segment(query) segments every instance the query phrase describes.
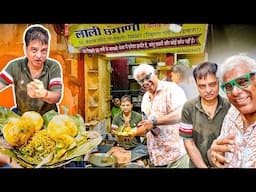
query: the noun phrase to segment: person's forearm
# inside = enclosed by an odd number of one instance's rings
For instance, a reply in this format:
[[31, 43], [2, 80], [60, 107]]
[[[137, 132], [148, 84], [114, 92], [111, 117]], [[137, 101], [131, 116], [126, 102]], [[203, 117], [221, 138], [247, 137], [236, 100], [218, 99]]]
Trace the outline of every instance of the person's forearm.
[[146, 126], [137, 126], [137, 129], [133, 136], [145, 136], [146, 131], [147, 131], [145, 127]]
[[53, 104], [59, 102], [61, 97], [61, 92], [57, 91], [50, 91], [48, 89], [45, 95], [42, 99], [44, 101], [50, 104]]
[[157, 125], [166, 125], [179, 123], [181, 118], [181, 112], [182, 108], [181, 107], [176, 110], [167, 115], [161, 116], [163, 117], [159, 117], [157, 118], [156, 116], [157, 121]]
[[184, 143], [186, 149], [189, 156], [189, 157], [193, 163], [197, 168], [207, 168], [207, 166], [204, 161], [200, 152], [196, 146], [193, 140], [185, 140]]
[[188, 154], [190, 158], [194, 165], [198, 168], [208, 168], [206, 164], [205, 164], [199, 151], [197, 150], [199, 149], [196, 149], [189, 151]]

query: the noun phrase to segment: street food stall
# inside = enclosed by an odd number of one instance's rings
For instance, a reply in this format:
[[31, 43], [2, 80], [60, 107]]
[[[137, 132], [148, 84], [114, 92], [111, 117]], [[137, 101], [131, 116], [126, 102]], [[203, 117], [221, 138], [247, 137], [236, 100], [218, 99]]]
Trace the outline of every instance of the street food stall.
[[[145, 57], [137, 56], [128, 57], [134, 59], [134, 63], [127, 63], [127, 70], [130, 72], [142, 62], [154, 61], [158, 68], [159, 76], [163, 77], [170, 72], [170, 66], [183, 57], [189, 57], [191, 65], [195, 64], [200, 60], [206, 60], [204, 50], [207, 28], [207, 24], [184, 24], [181, 31], [171, 31], [169, 24], [71, 24], [65, 25], [45, 24], [51, 33], [50, 56], [61, 63], [64, 77], [68, 75], [75, 75], [81, 82], [81, 89], [75, 100], [79, 113], [75, 115], [48, 113], [39, 117], [40, 121], [39, 127], [33, 126], [36, 121], [32, 119], [24, 121], [25, 117], [19, 117], [10, 110], [14, 105], [13, 95], [10, 87], [0, 93], [0, 97], [7, 100], [0, 100], [0, 125], [2, 137], [0, 144], [0, 152], [6, 154], [26, 168], [48, 168], [61, 167], [82, 156], [87, 167], [124, 167], [135, 166], [137, 160], [141, 158], [137, 150], [123, 150], [117, 144], [118, 134], [114, 136], [110, 133], [111, 116], [110, 107], [112, 96], [111, 74], [115, 69], [111, 64], [112, 59], [145, 53]], [[22, 33], [28, 24], [2, 24], [0, 28], [2, 35], [0, 45], [1, 50], [0, 65], [1, 69], [12, 59], [23, 55], [22, 42]], [[134, 91], [139, 87], [132, 79], [132, 73], [127, 74], [129, 93], [138, 94]], [[69, 125], [66, 130], [63, 120], [55, 120], [61, 115], [65, 116]], [[51, 133], [57, 132], [55, 128], [64, 131], [60, 136], [56, 137]], [[141, 98], [134, 96], [133, 101], [140, 107]], [[165, 66], [159, 66], [168, 59], [164, 56], [172, 54]], [[103, 132], [96, 128], [104, 128]], [[13, 137], [22, 139], [15, 141]], [[71, 131], [72, 126], [77, 131]], [[113, 54], [125, 54], [118, 56]], [[8, 30], [10, 33], [3, 32]], [[29, 130], [24, 132], [25, 128]], [[75, 134], [66, 134], [71, 132]]]

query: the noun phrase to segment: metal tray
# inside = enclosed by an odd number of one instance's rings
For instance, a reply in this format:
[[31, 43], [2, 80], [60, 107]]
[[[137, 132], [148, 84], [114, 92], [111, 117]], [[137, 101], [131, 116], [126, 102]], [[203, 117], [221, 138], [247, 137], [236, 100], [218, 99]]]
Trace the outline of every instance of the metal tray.
[[116, 161], [115, 162], [115, 158], [111, 155], [106, 153], [92, 153], [94, 154], [90, 154], [88, 158], [88, 161], [92, 164], [99, 167], [110, 167], [114, 166]]

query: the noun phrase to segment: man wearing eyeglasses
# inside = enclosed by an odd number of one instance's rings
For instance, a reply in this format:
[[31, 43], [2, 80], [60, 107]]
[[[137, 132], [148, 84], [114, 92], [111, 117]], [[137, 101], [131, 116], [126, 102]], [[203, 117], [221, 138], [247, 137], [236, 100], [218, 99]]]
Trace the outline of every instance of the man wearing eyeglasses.
[[181, 111], [183, 104], [187, 101], [184, 91], [176, 83], [159, 80], [155, 73], [155, 69], [149, 64], [140, 64], [134, 71], [133, 76], [143, 89], [146, 91], [142, 98], [141, 109], [144, 115], [144, 119], [137, 125], [138, 129], [138, 134], [142, 132], [146, 134], [149, 156], [153, 167], [187, 168], [189, 160], [182, 140], [179, 136], [179, 124], [181, 116]]
[[230, 104], [227, 99], [220, 96], [219, 93], [219, 81], [216, 75], [218, 67], [216, 63], [208, 62], [204, 62], [199, 64], [194, 68], [193, 73], [194, 79], [196, 83], [199, 95], [199, 96], [192, 99], [186, 102], [183, 107], [181, 120], [179, 132], [184, 141], [185, 146], [190, 159], [189, 168], [206, 168], [210, 166], [207, 156], [207, 151], [213, 140], [219, 136], [223, 120], [230, 107]]
[[228, 99], [233, 106], [230, 109], [224, 119], [220, 135], [216, 140], [214, 140], [208, 152], [208, 157], [214, 166], [222, 168], [226, 167], [231, 168], [256, 168], [256, 144], [255, 140], [256, 138], [256, 107], [256, 61], [248, 56], [239, 54], [241, 55], [230, 56], [220, 67], [220, 76], [222, 81], [221, 86], [222, 90], [226, 93]]

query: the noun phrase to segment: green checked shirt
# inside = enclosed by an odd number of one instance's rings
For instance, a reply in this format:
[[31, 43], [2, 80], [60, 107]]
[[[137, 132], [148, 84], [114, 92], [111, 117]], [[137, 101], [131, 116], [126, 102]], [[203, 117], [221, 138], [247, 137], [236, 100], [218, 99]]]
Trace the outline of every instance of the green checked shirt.
[[[139, 136], [135, 136], [130, 140], [122, 140], [125, 138], [120, 138], [119, 137], [118, 142], [120, 146], [125, 148], [126, 149], [130, 149], [136, 147], [140, 142], [141, 144], [140, 138]], [[131, 113], [131, 117], [129, 122], [131, 127], [132, 128], [136, 127], [139, 122], [142, 121], [142, 115], [140, 113], [133, 111]], [[116, 128], [124, 125], [125, 121], [123, 117], [123, 113], [122, 112], [118, 114], [114, 117], [111, 127], [116, 127]]]

